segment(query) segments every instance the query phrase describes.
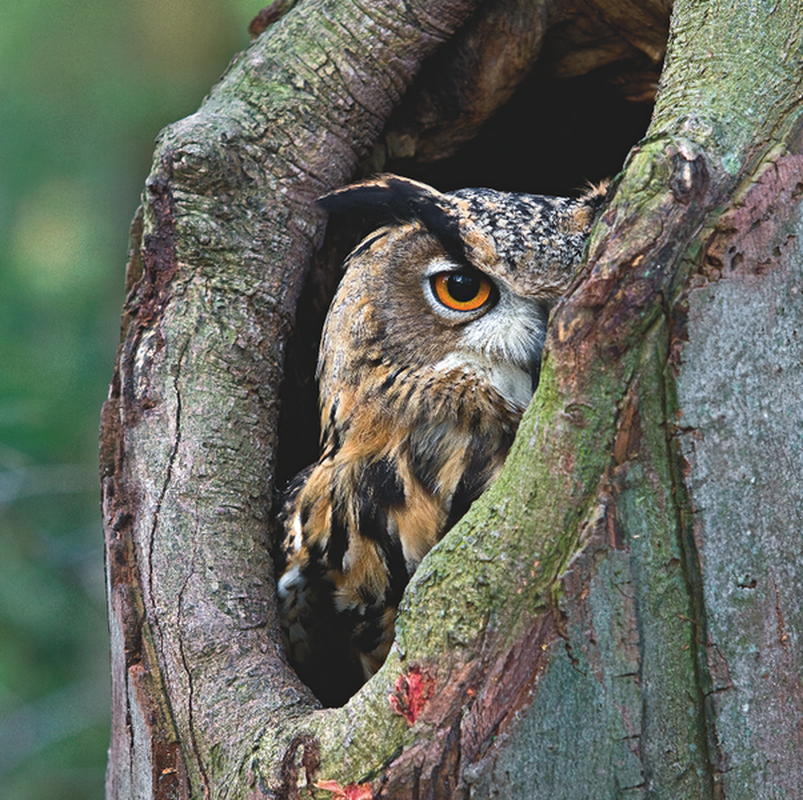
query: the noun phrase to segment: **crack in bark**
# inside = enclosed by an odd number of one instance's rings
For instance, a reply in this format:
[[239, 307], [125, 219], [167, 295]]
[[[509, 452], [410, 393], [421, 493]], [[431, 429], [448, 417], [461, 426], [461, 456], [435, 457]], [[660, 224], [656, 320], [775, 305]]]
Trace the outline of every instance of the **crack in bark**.
[[315, 736], [308, 734], [299, 734], [292, 739], [281, 758], [280, 771], [280, 784], [277, 790], [277, 796], [283, 800], [299, 800], [298, 780], [300, 768], [296, 759], [299, 748], [301, 750], [301, 764], [304, 768], [307, 787], [311, 786], [315, 774], [320, 764], [320, 744]]
[[[194, 695], [195, 691], [193, 677], [190, 665], [185, 652], [184, 636], [177, 637], [180, 657], [187, 679], [187, 707], [188, 711], [187, 722], [191, 748], [200, 773], [205, 797], [211, 797], [210, 783], [206, 768], [198, 745], [195, 732]], [[195, 561], [197, 553], [197, 546], [199, 527], [198, 523], [199, 517], [197, 512], [193, 517], [196, 521], [195, 530], [196, 535], [192, 537], [196, 544], [190, 564], [190, 569], [183, 582], [177, 597], [177, 622], [181, 623], [183, 615], [183, 600], [185, 591], [191, 579], [195, 573]]]
[[[175, 432], [164, 472], [164, 478], [153, 514], [148, 539], [148, 554], [147, 591], [151, 613], [146, 615], [154, 633], [154, 645], [159, 653], [159, 660], [163, 670], [169, 662], [164, 653], [164, 634], [162, 630], [153, 588], [153, 555], [156, 545], [156, 534], [160, 524], [161, 507], [172, 482], [173, 469], [182, 439], [182, 397], [179, 383], [181, 368], [189, 348], [189, 339], [186, 339], [179, 349], [177, 364], [172, 384], [176, 400], [175, 423]], [[187, 678], [189, 689], [188, 703], [190, 744], [203, 781], [205, 797], [209, 796], [208, 780], [196, 741], [192, 719], [192, 676], [185, 656], [182, 637], [178, 637], [178, 645], [181, 659]], [[172, 698], [165, 693], [164, 699], [172, 715]], [[178, 614], [180, 619], [181, 609], [181, 592], [178, 599]], [[188, 575], [182, 588], [186, 587], [190, 575]]]
[[[710, 798], [717, 800], [723, 796], [716, 778], [718, 768], [714, 761], [716, 749], [715, 728], [709, 699], [713, 682], [706, 645], [708, 641], [706, 608], [703, 595], [700, 556], [694, 540], [692, 507], [684, 476], [684, 458], [681, 451], [679, 437], [671, 422], [675, 415], [670, 407], [670, 397], [675, 398], [674, 362], [677, 343], [670, 338], [664, 361], [666, 365], [664, 384], [659, 384], [661, 391], [662, 416], [666, 422], [665, 435], [667, 459], [669, 464], [672, 484], [670, 494], [681, 561], [680, 567], [691, 608], [691, 623], [695, 650], [694, 665], [694, 683], [697, 695], [695, 705], [699, 712], [699, 736], [703, 751], [703, 761], [707, 768], [706, 788]], [[673, 334], [679, 333], [679, 340], [688, 341], [688, 334], [685, 327], [687, 319], [684, 311], [680, 331], [674, 319], [673, 308], [664, 300], [664, 313], [667, 320], [667, 330]]]
[[173, 468], [181, 441], [182, 408], [181, 393], [179, 386], [179, 378], [183, 361], [189, 346], [189, 339], [186, 339], [179, 351], [179, 356], [175, 374], [173, 380], [173, 388], [176, 400], [175, 423], [175, 433], [165, 469], [165, 475], [156, 505], [152, 515], [152, 522], [149, 534], [148, 547], [148, 574], [147, 583], [150, 602], [153, 604], [153, 556], [156, 532], [159, 526], [161, 509], [163, 502], [172, 480]]
[[461, 709], [450, 729], [440, 758], [433, 767], [431, 775], [431, 795], [434, 800], [450, 800], [460, 784], [461, 748], [461, 732], [463, 713]]

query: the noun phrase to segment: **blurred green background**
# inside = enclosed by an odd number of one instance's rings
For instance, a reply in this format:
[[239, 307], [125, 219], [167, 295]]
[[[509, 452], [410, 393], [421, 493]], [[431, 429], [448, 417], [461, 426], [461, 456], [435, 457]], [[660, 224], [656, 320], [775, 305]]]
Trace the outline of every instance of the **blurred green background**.
[[163, 126], [194, 111], [234, 54], [248, 44], [247, 24], [261, 6], [257, 0], [3, 0], [0, 4], [0, 799], [8, 800], [66, 800], [102, 797], [109, 724], [109, 677], [97, 463], [97, 417], [110, 380], [118, 335], [128, 228], [150, 165], [154, 137]]

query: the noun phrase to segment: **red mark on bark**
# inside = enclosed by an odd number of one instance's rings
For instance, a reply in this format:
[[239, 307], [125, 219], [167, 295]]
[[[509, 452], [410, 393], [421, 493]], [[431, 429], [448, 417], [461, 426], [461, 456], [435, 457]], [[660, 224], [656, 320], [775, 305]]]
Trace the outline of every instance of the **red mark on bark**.
[[372, 800], [373, 796], [373, 790], [370, 783], [358, 784], [348, 784], [343, 788], [335, 780], [324, 780], [314, 783], [315, 787], [333, 793], [332, 800]]
[[414, 667], [407, 673], [399, 676], [395, 685], [395, 691], [387, 696], [393, 710], [404, 717], [409, 725], [413, 725], [429, 699], [432, 684], [432, 680], [423, 675], [419, 667]]

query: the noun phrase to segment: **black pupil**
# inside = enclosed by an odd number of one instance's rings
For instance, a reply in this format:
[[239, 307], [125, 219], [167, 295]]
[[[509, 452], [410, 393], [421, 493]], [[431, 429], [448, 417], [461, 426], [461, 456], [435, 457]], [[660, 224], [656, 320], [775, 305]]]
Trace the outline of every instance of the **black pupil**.
[[448, 291], [451, 297], [456, 301], [461, 303], [465, 303], [474, 299], [480, 291], [481, 285], [481, 280], [479, 276], [468, 273], [458, 272], [450, 274], [446, 281]]

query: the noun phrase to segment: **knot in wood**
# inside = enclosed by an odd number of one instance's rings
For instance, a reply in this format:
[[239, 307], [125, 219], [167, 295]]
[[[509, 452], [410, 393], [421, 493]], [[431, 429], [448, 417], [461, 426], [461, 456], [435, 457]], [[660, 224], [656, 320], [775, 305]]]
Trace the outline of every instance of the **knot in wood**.
[[670, 167], [670, 189], [677, 202], [688, 206], [693, 200], [701, 198], [705, 194], [709, 181], [709, 172], [704, 154], [698, 145], [688, 140], [679, 140], [676, 145], [670, 147], [668, 152]]

